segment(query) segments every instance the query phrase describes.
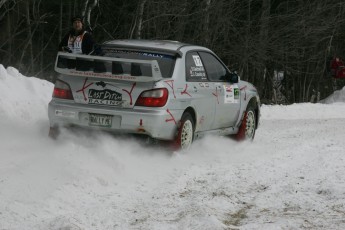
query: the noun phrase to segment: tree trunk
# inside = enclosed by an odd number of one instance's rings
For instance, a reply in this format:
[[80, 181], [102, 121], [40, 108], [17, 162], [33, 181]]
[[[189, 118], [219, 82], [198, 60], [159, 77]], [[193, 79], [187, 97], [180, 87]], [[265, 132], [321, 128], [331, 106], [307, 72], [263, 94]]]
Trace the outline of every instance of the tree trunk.
[[209, 26], [210, 20], [210, 11], [209, 9], [211, 4], [211, 0], [206, 0], [205, 16], [204, 29], [204, 41], [206, 46], [209, 46], [210, 42]]
[[137, 30], [137, 34], [136, 38], [139, 39], [141, 39], [142, 33], [143, 16], [144, 12], [144, 8], [147, 1], [148, 0], [142, 0], [140, 3], [139, 8], [139, 12], [138, 21], [137, 26], [138, 24]]
[[97, 6], [98, 2], [98, 0], [93, 0], [93, 2], [88, 4], [90, 5], [87, 6], [87, 9], [84, 16], [85, 16], [85, 20], [84, 18], [86, 24], [89, 26], [91, 25], [90, 19], [92, 10]]
[[84, 17], [85, 17], [87, 10], [89, 2], [89, 0], [85, 0], [83, 4], [82, 3], [82, 7], [81, 16]]
[[265, 87], [273, 88], [273, 85], [265, 85], [267, 66], [267, 53], [268, 43], [269, 25], [270, 9], [271, 7], [270, 0], [262, 0], [262, 11], [260, 21], [260, 27], [259, 40], [260, 48], [258, 49], [259, 53], [259, 57], [258, 57], [261, 61], [261, 66], [258, 66], [259, 70], [260, 70], [259, 75], [259, 79], [255, 79], [258, 87], [259, 92], [263, 92]]
[[12, 63], [12, 38], [11, 40], [12, 36], [12, 32], [11, 19], [9, 12], [7, 15], [7, 28], [8, 42], [8, 46], [7, 50], [8, 56], [8, 63]]
[[58, 38], [58, 44], [59, 44], [62, 38], [62, 23], [63, 19], [62, 21], [63, 15], [63, 5], [62, 0], [60, 0], [60, 6], [59, 19], [59, 23], [58, 36], [59, 40]]
[[26, 22], [28, 34], [27, 37], [26, 44], [22, 52], [22, 55], [20, 61], [20, 65], [23, 65], [23, 61], [24, 57], [25, 56], [27, 51], [29, 52], [28, 56], [30, 65], [28, 69], [26, 71], [27, 74], [31, 68], [34, 66], [33, 58], [33, 54], [32, 37], [32, 32], [30, 16], [30, 3], [31, 2], [27, 1], [25, 7]]
[[32, 39], [33, 37], [31, 25], [30, 12], [30, 4], [28, 0], [26, 10], [26, 14], [28, 30], [28, 42], [29, 56], [31, 68], [30, 68], [31, 70], [34, 66], [34, 61], [33, 63], [34, 58], [33, 53], [33, 43]]

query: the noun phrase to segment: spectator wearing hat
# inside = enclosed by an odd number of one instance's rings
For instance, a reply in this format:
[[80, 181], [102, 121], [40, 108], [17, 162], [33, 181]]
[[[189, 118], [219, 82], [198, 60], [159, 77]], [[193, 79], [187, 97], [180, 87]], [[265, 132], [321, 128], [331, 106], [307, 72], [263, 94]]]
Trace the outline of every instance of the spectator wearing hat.
[[92, 36], [89, 32], [85, 30], [83, 22], [83, 18], [79, 16], [77, 16], [72, 18], [71, 23], [72, 21], [72, 29], [64, 36], [59, 45], [59, 51], [63, 51], [78, 54], [89, 54], [94, 48], [94, 42]]

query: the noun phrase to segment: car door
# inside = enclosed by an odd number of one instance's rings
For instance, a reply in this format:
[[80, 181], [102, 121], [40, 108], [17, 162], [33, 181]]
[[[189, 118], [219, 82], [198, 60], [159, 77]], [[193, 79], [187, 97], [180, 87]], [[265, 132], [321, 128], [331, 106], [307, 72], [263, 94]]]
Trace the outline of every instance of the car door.
[[214, 84], [208, 80], [206, 72], [203, 64], [199, 55], [196, 51], [191, 51], [186, 54], [186, 88], [191, 89], [191, 93], [188, 93], [188, 91], [181, 92], [181, 96], [184, 96], [191, 99], [192, 106], [194, 107], [197, 113], [197, 121], [196, 127], [197, 131], [203, 131], [211, 129], [214, 122], [216, 99], [213, 93], [215, 91]]
[[215, 108], [215, 118], [213, 126], [215, 128], [223, 128], [230, 127], [234, 126], [237, 121], [239, 116], [240, 104], [240, 91], [237, 83], [233, 84], [228, 80], [226, 80], [226, 75], [229, 75], [229, 71], [217, 57], [210, 53], [204, 51], [200, 51], [199, 54], [204, 64], [205, 68], [209, 81], [215, 85], [215, 94], [217, 98], [217, 102]]

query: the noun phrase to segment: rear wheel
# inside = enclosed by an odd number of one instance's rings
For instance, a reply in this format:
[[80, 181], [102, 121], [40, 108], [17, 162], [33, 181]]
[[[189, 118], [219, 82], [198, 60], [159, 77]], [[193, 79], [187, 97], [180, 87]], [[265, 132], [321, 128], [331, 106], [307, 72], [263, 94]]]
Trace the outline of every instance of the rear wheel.
[[249, 104], [245, 112], [244, 117], [241, 124], [238, 132], [236, 135], [236, 140], [240, 141], [245, 140], [253, 140], [255, 135], [256, 125], [256, 115], [254, 107], [250, 105]]
[[184, 150], [189, 148], [191, 145], [193, 141], [194, 137], [194, 122], [192, 116], [187, 112], [183, 114], [178, 128], [178, 132], [177, 136], [175, 140], [175, 145], [176, 149], [180, 149]]

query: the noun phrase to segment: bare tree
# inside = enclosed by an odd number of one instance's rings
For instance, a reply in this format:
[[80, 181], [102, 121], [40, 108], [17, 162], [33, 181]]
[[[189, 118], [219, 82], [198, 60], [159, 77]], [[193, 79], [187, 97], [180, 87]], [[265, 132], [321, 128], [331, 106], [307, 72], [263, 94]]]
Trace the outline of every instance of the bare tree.
[[22, 64], [24, 56], [25, 56], [27, 51], [29, 52], [28, 56], [29, 58], [30, 68], [32, 68], [34, 64], [33, 61], [33, 43], [32, 39], [33, 37], [32, 26], [30, 16], [30, 6], [31, 6], [29, 1], [27, 1], [25, 7], [26, 22], [27, 28], [27, 39], [25, 44], [26, 44], [22, 52], [22, 54], [20, 60], [20, 64]]
[[90, 16], [92, 11], [98, 4], [98, 0], [94, 0], [90, 1], [89, 0], [85, 0], [83, 7], [82, 12], [81, 11], [83, 18], [84, 16], [85, 24], [86, 22], [89, 26], [90, 24]]
[[143, 17], [145, 5], [147, 1], [148, 0], [141, 0], [139, 6], [139, 12], [137, 18], [137, 33], [136, 37], [137, 39], [141, 39], [142, 32], [143, 26]]

